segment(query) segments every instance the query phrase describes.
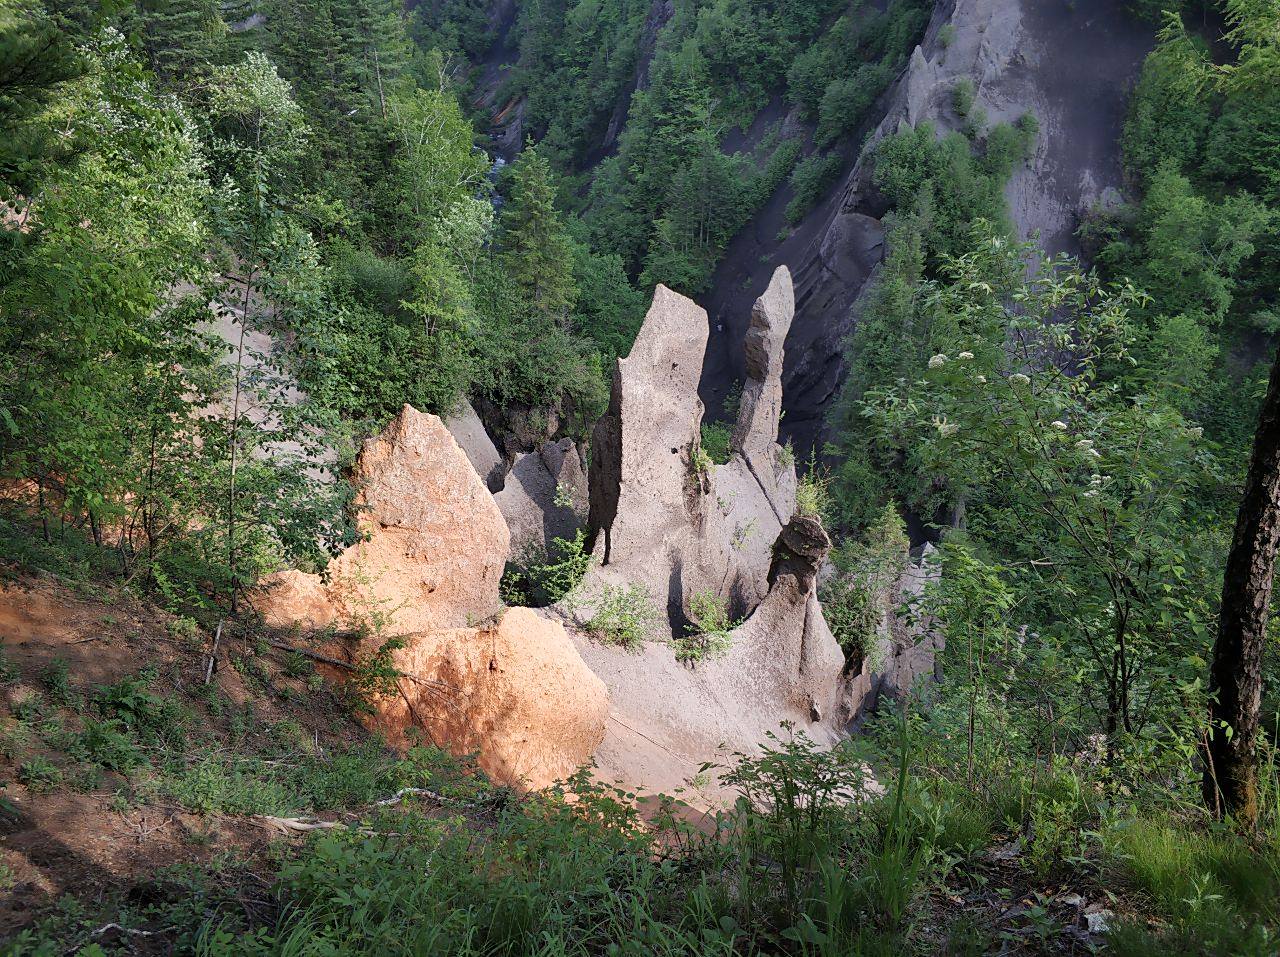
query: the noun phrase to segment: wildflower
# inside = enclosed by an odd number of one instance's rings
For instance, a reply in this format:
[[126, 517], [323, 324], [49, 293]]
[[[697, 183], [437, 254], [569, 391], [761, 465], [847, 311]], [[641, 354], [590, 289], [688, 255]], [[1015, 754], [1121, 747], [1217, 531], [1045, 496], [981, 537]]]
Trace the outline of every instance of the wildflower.
[[1195, 427], [1188, 430], [1188, 434], [1193, 438], [1198, 439], [1203, 436], [1203, 427]]
[[1008, 377], [1011, 385], [1026, 385], [1030, 383], [1030, 379], [1027, 375], [1020, 373], [1015, 373]]
[[987, 382], [987, 378], [983, 375], [978, 375], [975, 380], [980, 384], [984, 384]]
[[944, 354], [936, 354], [929, 359], [928, 366], [931, 369], [935, 369], [940, 367], [947, 362], [947, 356]]
[[1092, 440], [1086, 439], [1081, 439], [1076, 442], [1076, 447], [1078, 450], [1085, 451], [1092, 449], [1094, 444]]
[[935, 416], [932, 423], [939, 433], [941, 437], [946, 438], [955, 434], [959, 429], [959, 425], [955, 423], [947, 421], [946, 416]]
[[974, 354], [969, 351], [963, 351], [958, 354], [958, 359], [963, 360], [971, 360], [974, 358]]
[[1059, 431], [1066, 431], [1068, 427], [1064, 421], [1060, 420], [1056, 420], [1051, 423], [1052, 428]]

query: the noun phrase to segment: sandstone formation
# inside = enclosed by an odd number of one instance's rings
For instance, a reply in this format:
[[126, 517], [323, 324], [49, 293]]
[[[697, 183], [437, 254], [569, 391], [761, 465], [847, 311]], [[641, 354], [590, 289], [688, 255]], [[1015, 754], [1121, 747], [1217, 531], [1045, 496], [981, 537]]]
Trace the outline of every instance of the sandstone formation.
[[817, 574], [832, 545], [818, 518], [798, 515], [783, 528], [774, 547], [774, 558], [769, 593], [746, 622], [733, 631], [731, 661], [739, 663], [754, 686], [753, 694], [785, 703], [788, 709], [807, 715], [808, 722], [840, 721], [843, 689], [844, 655], [825, 621], [816, 593]]
[[[753, 376], [747, 384], [728, 464], [712, 466], [699, 455], [702, 406], [695, 393], [707, 331], [705, 313], [690, 301], [660, 286], [631, 354], [616, 366], [610, 409], [593, 434], [593, 466], [590, 478], [590, 523], [597, 562], [572, 602], [558, 610], [581, 625], [591, 616], [604, 589], [640, 586], [659, 615], [650, 640], [634, 651], [608, 645], [578, 630], [573, 635], [588, 666], [607, 683], [611, 703], [610, 722], [596, 759], [602, 776], [653, 789], [681, 787], [704, 761], [762, 748], [771, 733], [785, 735], [781, 723], [824, 744], [839, 739], [848, 710], [843, 655], [825, 622], [816, 595], [816, 576], [831, 544], [816, 518], [794, 516], [796, 484], [793, 463], [776, 442], [784, 342], [792, 312], [791, 281], [786, 268], [777, 270], [769, 291], [757, 302], [751, 343]], [[668, 642], [686, 634], [691, 597], [705, 591], [727, 601], [731, 616], [738, 621], [725, 654], [689, 666], [679, 662]]]
[[400, 694], [379, 699], [366, 723], [397, 745], [407, 744], [414, 735], [460, 754], [477, 753], [480, 767], [496, 781], [538, 788], [567, 777], [589, 761], [604, 735], [609, 698], [603, 682], [587, 668], [562, 626], [526, 608], [511, 608], [495, 623], [483, 629], [449, 629], [411, 636], [408, 646], [393, 653], [392, 664], [409, 677], [398, 680]]
[[386, 430], [363, 446], [355, 470], [364, 539], [332, 561], [325, 577], [292, 571], [269, 577], [252, 597], [269, 626], [350, 629], [362, 637], [335, 638], [325, 652], [354, 664], [380, 650], [387, 639], [398, 638], [403, 645], [391, 651], [391, 665], [404, 675], [396, 680], [397, 694], [377, 698], [365, 722], [399, 745], [419, 736], [461, 754], [477, 752], [481, 766], [500, 782], [541, 787], [587, 763], [603, 735], [608, 704], [605, 686], [586, 667], [561, 625], [525, 609], [509, 609], [497, 621], [499, 580], [509, 553], [509, 535], [504, 518], [461, 448], [439, 419], [406, 406]]
[[504, 467], [502, 458], [474, 408], [470, 403], [464, 401], [458, 410], [444, 420], [445, 425], [491, 493], [497, 492], [503, 485]]
[[499, 610], [498, 585], [509, 550], [509, 536], [504, 519], [464, 453], [439, 418], [406, 405], [381, 435], [366, 441], [357, 459], [352, 479], [358, 490], [359, 524], [366, 537], [331, 562], [324, 577], [292, 570], [266, 579], [254, 600], [268, 625], [281, 626], [298, 623], [314, 628], [334, 625], [349, 627], [377, 619], [390, 634], [474, 625]]
[[759, 304], [760, 330], [755, 346], [761, 371], [752, 405], [745, 409], [737, 431], [750, 455], [737, 450], [726, 465], [711, 464], [701, 453], [702, 405], [696, 393], [708, 331], [705, 311], [688, 299], [660, 285], [630, 355], [617, 363], [609, 408], [593, 433], [589, 533], [598, 566], [589, 574], [584, 590], [589, 596], [605, 588], [639, 585], [666, 619], [667, 633], [682, 633], [691, 596], [706, 591], [728, 598], [734, 616], [748, 615], [767, 594], [771, 546], [794, 509], [795, 480], [793, 466], [776, 442], [776, 419], [769, 411], [782, 361], [782, 340], [790, 320], [789, 273], [782, 267], [770, 292]]
[[588, 496], [587, 475], [577, 448], [572, 440], [567, 438], [556, 442], [546, 441], [537, 451], [520, 455], [516, 460], [501, 491], [495, 494], [494, 499], [508, 525], [513, 556], [521, 556], [531, 547], [545, 547], [555, 538], [570, 540], [585, 523]]
[[766, 291], [754, 303], [744, 345], [746, 379], [742, 390], [739, 415], [731, 443], [732, 450], [740, 454], [770, 453], [777, 441], [782, 408], [782, 372], [785, 340], [793, 318], [795, 305], [791, 276], [785, 265], [775, 270]]
[[[667, 564], [686, 548], [698, 525], [701, 506], [693, 457], [699, 446], [703, 406], [696, 393], [709, 330], [705, 311], [687, 298], [660, 284], [630, 354], [616, 363], [609, 407], [593, 432], [590, 483], [590, 534], [602, 564], [626, 568], [641, 576], [655, 594], [665, 589], [666, 581], [652, 578], [666, 573], [656, 565]], [[654, 548], [667, 554], [652, 555]]]

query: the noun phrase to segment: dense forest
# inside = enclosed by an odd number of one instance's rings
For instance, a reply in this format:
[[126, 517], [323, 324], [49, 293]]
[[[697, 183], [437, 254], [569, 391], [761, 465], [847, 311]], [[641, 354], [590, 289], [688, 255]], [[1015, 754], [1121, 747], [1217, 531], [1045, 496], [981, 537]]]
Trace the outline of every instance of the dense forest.
[[[116, 875], [90, 891], [39, 886], [0, 855], [0, 889], [39, 903], [0, 913], [0, 953], [392, 954], [1276, 954], [1280, 943], [1280, 671], [1270, 593], [1280, 516], [1280, 313], [1280, 11], [1274, 0], [1142, 0], [1126, 13], [1159, 31], [1130, 91], [1119, 144], [1124, 191], [1078, 217], [1079, 257], [1047, 257], [1010, 219], [1008, 185], [1043, 142], [1040, 117], [989, 122], [975, 78], [951, 89], [947, 130], [929, 119], [873, 134], [917, 44], [951, 45], [946, 13], [925, 0], [521, 0], [511, 5], [470, 0], [0, 0], [0, 580], [15, 589], [56, 587], [102, 607], [107, 630], [134, 607], [161, 617], [130, 675], [108, 681], [20, 650], [20, 616], [0, 617], [0, 834], [18, 834], [27, 805], [90, 797], [140, 835], [166, 815], [188, 829], [187, 849], [133, 884]], [[710, 293], [729, 244], [775, 199], [791, 231], [836, 193], [855, 161], [866, 164], [885, 228], [883, 256], [840, 355], [841, 384], [811, 455], [783, 452], [800, 473], [795, 505], [830, 535], [830, 559], [815, 588], [848, 674], [875, 673], [890, 622], [925, 620], [946, 639], [932, 680], [865, 715], [833, 746], [787, 730], [757, 752], [705, 764], [739, 799], [695, 822], [671, 796], [644, 802], [583, 772], [540, 793], [493, 781], [439, 740], [391, 750], [352, 721], [397, 687], [389, 656], [405, 644], [370, 613], [375, 653], [349, 664], [265, 627], [247, 596], [272, 572], [319, 572], [362, 537], [358, 488], [347, 481], [362, 445], [407, 405], [448, 421], [469, 403], [506, 464], [563, 439], [587, 461], [657, 283], [695, 299]], [[512, 559], [502, 583], [507, 605], [552, 606], [570, 596], [594, 560], [583, 531]], [[675, 653], [689, 670], [723, 653], [736, 622], [724, 596], [699, 594]], [[912, 550], [938, 572], [916, 605], [883, 597]], [[706, 420], [689, 484], [732, 457], [730, 423]], [[236, 820], [268, 817], [290, 835], [262, 849], [235, 836]], [[609, 633], [635, 628], [644, 599], [623, 592]], [[239, 699], [217, 689], [218, 643], [245, 688]], [[517, 149], [494, 142], [518, 103]], [[331, 689], [314, 668], [327, 662], [351, 679]]]

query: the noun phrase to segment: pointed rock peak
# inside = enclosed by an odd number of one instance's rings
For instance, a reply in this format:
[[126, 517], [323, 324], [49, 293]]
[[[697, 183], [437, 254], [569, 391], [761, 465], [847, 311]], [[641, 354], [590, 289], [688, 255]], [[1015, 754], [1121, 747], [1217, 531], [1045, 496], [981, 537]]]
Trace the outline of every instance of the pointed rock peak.
[[699, 441], [703, 407], [697, 392], [710, 329], [705, 310], [688, 298], [658, 284], [651, 306], [629, 355], [617, 362], [609, 407], [593, 431], [590, 477], [590, 540], [595, 543], [600, 532], [605, 533], [605, 561], [617, 561], [639, 551], [644, 552], [690, 522], [685, 494], [693, 453]]
[[795, 311], [794, 292], [790, 272], [784, 264], [776, 269], [766, 290], [755, 302], [744, 346], [746, 375], [739, 414], [732, 441], [732, 448], [740, 454], [769, 451], [777, 439], [781, 412], [784, 345]]
[[638, 360], [652, 360], [670, 358], [676, 379], [687, 379], [691, 375], [695, 388], [701, 373], [701, 367], [709, 332], [705, 309], [686, 297], [660, 284], [655, 287], [653, 300], [629, 355], [621, 362], [632, 365]]

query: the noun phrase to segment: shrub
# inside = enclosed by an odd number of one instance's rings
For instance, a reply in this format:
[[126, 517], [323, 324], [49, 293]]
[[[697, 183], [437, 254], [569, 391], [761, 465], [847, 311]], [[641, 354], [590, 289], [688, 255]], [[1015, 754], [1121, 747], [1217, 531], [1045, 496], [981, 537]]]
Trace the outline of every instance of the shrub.
[[17, 776], [19, 781], [32, 791], [36, 793], [47, 793], [55, 789], [61, 782], [63, 778], [62, 771], [44, 756], [36, 755], [21, 764], [17, 769]]
[[814, 153], [799, 163], [792, 172], [790, 182], [795, 195], [787, 205], [785, 213], [787, 221], [793, 225], [799, 222], [818, 201], [830, 185], [838, 178], [844, 167], [844, 159], [837, 151], [825, 154]]
[[731, 619], [728, 612], [728, 601], [709, 590], [696, 592], [690, 599], [689, 612], [690, 623], [686, 627], [686, 633], [674, 639], [676, 658], [683, 663], [693, 663], [724, 654], [731, 645], [731, 631], [741, 623]]
[[845, 654], [847, 661], [860, 663], [864, 671], [873, 671], [882, 663], [875, 658], [884, 609], [877, 599], [888, 590], [901, 572], [909, 544], [902, 520], [893, 504], [883, 507], [860, 540], [843, 544], [831, 554], [839, 574], [820, 585], [819, 595], [827, 622]]
[[500, 586], [500, 596], [507, 606], [545, 607], [565, 599], [570, 601], [591, 565], [591, 556], [586, 547], [586, 531], [580, 528], [571, 540], [555, 536], [546, 550], [534, 545], [528, 548], [520, 559], [510, 563], [504, 571]]
[[63, 658], [55, 658], [44, 668], [41, 674], [41, 683], [53, 701], [60, 704], [67, 704], [70, 700], [70, 684], [68, 663]]
[[830, 489], [830, 477], [824, 468], [818, 465], [815, 457], [811, 456], [809, 467], [799, 481], [796, 493], [796, 514], [803, 517], [815, 517], [827, 523], [832, 511], [832, 499]]
[[955, 83], [952, 92], [952, 102], [953, 108], [957, 115], [963, 118], [969, 116], [975, 101], [976, 92], [974, 82], [968, 77], [963, 77]]
[[586, 630], [600, 641], [633, 650], [643, 642], [656, 623], [658, 616], [647, 593], [639, 585], [605, 586], [595, 601], [595, 611], [585, 625]]
[[730, 443], [732, 436], [731, 428], [726, 424], [719, 422], [704, 422], [701, 427], [701, 449], [712, 463], [719, 464], [724, 464], [728, 462], [730, 455]]
[[145, 763], [145, 759], [138, 749], [134, 738], [128, 733], [125, 725], [117, 719], [97, 720], [87, 719], [82, 730], [72, 743], [70, 750], [72, 755], [117, 772], [127, 772]]

